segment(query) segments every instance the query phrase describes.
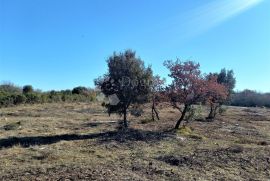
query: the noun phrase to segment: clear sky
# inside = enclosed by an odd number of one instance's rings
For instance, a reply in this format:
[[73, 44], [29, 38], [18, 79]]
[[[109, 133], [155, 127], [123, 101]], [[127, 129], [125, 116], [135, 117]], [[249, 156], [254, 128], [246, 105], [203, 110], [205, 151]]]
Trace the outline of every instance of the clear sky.
[[237, 78], [237, 85], [236, 90], [242, 90], [247, 88], [270, 93], [270, 0], [132, 0], [18, 0], [0, 0], [0, 81], [9, 81], [21, 86], [28, 84], [43, 90], [60, 89], [69, 89], [79, 85], [93, 87], [93, 79], [105, 73], [107, 69], [105, 60], [115, 51], [122, 51], [129, 48], [134, 50], [147, 64], [151, 64], [155, 74], [166, 77], [168, 73], [162, 64], [164, 60], [179, 58], [183, 60], [190, 59], [201, 63], [202, 72], [218, 71], [223, 67], [234, 70]]

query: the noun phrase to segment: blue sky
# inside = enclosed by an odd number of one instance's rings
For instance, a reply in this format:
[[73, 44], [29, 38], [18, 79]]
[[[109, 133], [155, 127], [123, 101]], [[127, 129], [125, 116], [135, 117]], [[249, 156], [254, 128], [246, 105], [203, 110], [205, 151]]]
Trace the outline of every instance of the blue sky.
[[179, 0], [136, 0], [131, 1], [123, 0], [9, 0], [0, 0], [0, 81], [9, 81], [19, 85], [31, 84], [35, 87], [44, 90], [59, 89], [68, 89], [81, 85], [93, 88], [93, 79], [105, 73], [107, 69], [105, 60], [115, 51], [122, 51], [126, 49], [133, 49], [147, 64], [151, 64], [155, 74], [166, 77], [168, 72], [162, 65], [164, 60], [179, 58], [183, 60], [189, 59], [200, 62], [203, 73], [219, 71], [223, 67], [234, 70], [237, 78], [237, 85], [236, 90], [242, 90], [247, 88], [270, 93], [270, 11], [270, 0], [195, 0], [191, 1]]

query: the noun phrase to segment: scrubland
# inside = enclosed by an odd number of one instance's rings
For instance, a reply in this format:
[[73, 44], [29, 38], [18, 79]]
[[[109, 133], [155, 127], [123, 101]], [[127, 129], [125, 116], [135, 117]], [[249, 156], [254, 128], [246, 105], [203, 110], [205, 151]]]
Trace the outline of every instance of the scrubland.
[[[15, 107], [0, 109], [0, 180], [270, 180], [270, 110], [266, 108], [252, 108], [228, 107], [227, 111], [217, 117], [215, 121], [209, 123], [203, 119], [197, 119], [190, 122], [185, 126], [176, 131], [172, 129], [180, 113], [172, 108], [167, 104], [162, 104], [158, 107], [161, 119], [154, 122], [151, 121], [151, 110], [144, 104], [144, 114], [140, 117], [127, 116], [130, 123], [128, 129], [120, 129], [118, 122], [121, 118], [116, 115], [108, 116], [105, 109], [98, 103], [59, 103], [53, 104], [22, 105]], [[202, 114], [206, 116], [206, 109]]]

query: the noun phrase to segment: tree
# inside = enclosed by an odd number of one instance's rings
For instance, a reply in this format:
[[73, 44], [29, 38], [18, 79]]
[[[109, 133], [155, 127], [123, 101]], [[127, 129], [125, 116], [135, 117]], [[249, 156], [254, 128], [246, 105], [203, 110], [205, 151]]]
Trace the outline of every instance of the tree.
[[217, 74], [217, 81], [219, 84], [223, 84], [228, 90], [229, 94], [227, 98], [229, 99], [228, 102], [231, 98], [231, 96], [235, 87], [236, 83], [236, 78], [234, 76], [234, 71], [232, 70], [227, 70], [224, 68], [220, 71], [221, 72]]
[[217, 76], [209, 75], [206, 78], [206, 86], [204, 98], [205, 99], [205, 103], [209, 104], [210, 108], [210, 111], [208, 116], [207, 119], [214, 119], [216, 116], [217, 112], [220, 108], [225, 102], [226, 101], [229, 94], [228, 89], [225, 85], [218, 83], [218, 78]]
[[[181, 123], [190, 109], [193, 104], [197, 103], [202, 100], [204, 94], [205, 88], [205, 82], [201, 75], [200, 68], [199, 64], [192, 61], [181, 62], [178, 58], [175, 62], [170, 60], [164, 62], [164, 66], [168, 68], [170, 72], [169, 76], [173, 79], [171, 84], [167, 89], [168, 94], [171, 103], [173, 107], [177, 109], [181, 112], [181, 116], [175, 125], [175, 129], [178, 129]], [[183, 107], [180, 105], [183, 104]]]
[[166, 95], [164, 91], [164, 89], [165, 79], [161, 79], [160, 76], [157, 75], [153, 77], [153, 80], [151, 88], [151, 92], [152, 110], [152, 121], [155, 121], [155, 116], [159, 121], [159, 114], [156, 107], [162, 100], [165, 100]]
[[95, 85], [99, 87], [102, 93], [107, 97], [109, 101], [105, 105], [108, 110], [109, 114], [113, 113], [117, 113], [123, 116], [123, 123], [124, 127], [128, 127], [127, 120], [127, 112], [130, 105], [135, 103], [140, 104], [146, 102], [148, 98], [150, 91], [150, 83], [152, 79], [152, 71], [150, 67], [145, 67], [143, 60], [136, 56], [135, 52], [131, 50], [127, 50], [123, 53], [115, 53], [107, 59], [108, 68], [108, 72], [104, 76], [99, 78], [95, 80]]
[[23, 94], [27, 94], [35, 92], [34, 91], [33, 87], [30, 85], [25, 85], [23, 88]]
[[88, 95], [89, 92], [87, 88], [86, 87], [78, 86], [80, 87], [76, 87], [72, 90], [72, 94], [87, 95]]

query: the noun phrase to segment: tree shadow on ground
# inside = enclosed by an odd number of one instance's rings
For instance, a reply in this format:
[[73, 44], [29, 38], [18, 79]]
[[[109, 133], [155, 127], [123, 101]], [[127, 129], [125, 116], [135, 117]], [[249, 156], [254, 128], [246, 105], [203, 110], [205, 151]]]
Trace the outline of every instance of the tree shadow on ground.
[[74, 141], [81, 140], [96, 139], [100, 142], [105, 143], [112, 141], [121, 142], [138, 141], [142, 141], [146, 142], [151, 141], [151, 142], [155, 141], [159, 141], [169, 136], [163, 132], [159, 132], [140, 130], [129, 128], [127, 129], [119, 130], [100, 133], [95, 133], [86, 135], [72, 134], [55, 135], [49, 136], [44, 136], [22, 137], [13, 137], [2, 139], [0, 139], [0, 149], [7, 148], [9, 148], [16, 145], [19, 145], [26, 148], [31, 146], [40, 145], [44, 145], [53, 144], [62, 141]]
[[128, 129], [117, 129], [119, 130], [115, 132], [115, 134], [108, 136], [100, 137], [98, 141], [100, 142], [98, 143], [108, 143], [112, 141], [115, 141], [121, 143], [136, 141], [149, 142], [157, 142], [169, 137], [172, 137], [171, 131], [152, 131], [137, 129], [130, 128]]

